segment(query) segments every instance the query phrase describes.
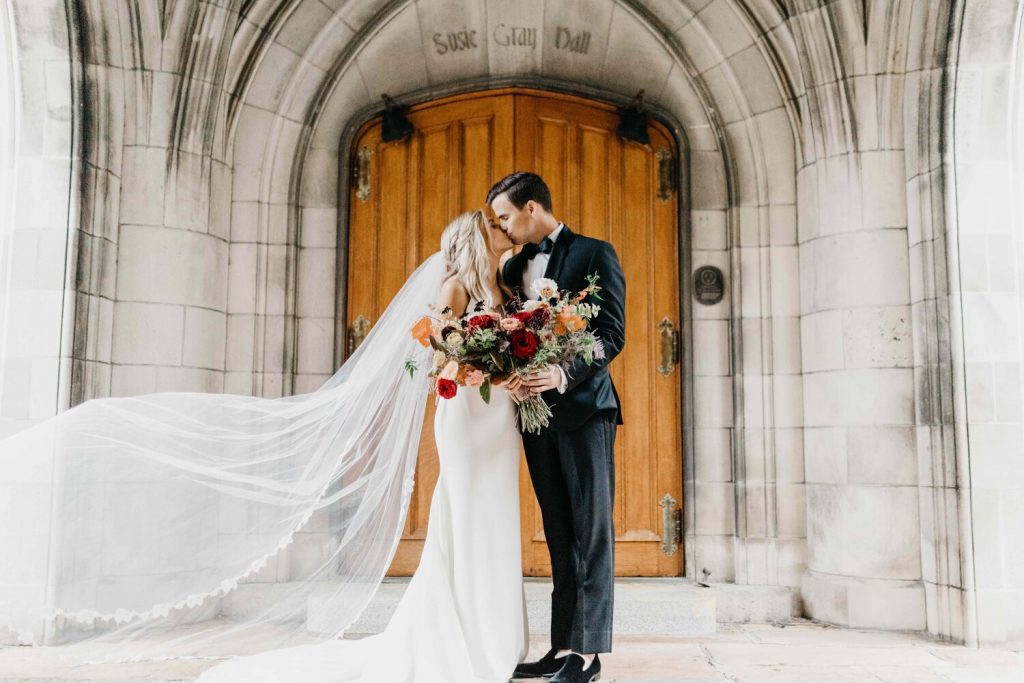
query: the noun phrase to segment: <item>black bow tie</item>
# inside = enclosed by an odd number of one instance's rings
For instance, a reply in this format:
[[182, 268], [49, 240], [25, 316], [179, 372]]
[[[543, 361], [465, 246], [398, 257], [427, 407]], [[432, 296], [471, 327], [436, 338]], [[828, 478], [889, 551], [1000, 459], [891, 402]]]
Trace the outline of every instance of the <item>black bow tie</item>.
[[539, 244], [535, 245], [531, 243], [526, 244], [523, 249], [528, 260], [534, 258], [538, 253], [549, 254], [553, 251], [554, 242], [549, 237], [545, 237]]

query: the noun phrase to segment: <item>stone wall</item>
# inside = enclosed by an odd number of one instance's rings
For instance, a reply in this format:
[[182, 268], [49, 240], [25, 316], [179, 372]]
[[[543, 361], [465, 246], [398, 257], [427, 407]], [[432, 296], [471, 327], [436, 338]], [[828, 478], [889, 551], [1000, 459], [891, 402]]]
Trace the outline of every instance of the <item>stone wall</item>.
[[[77, 222], [76, 164], [71, 73], [76, 59], [66, 23], [52, 23], [52, 3], [44, 2], [14, 2], [0, 8], [0, 152], [0, 438], [54, 414], [69, 405], [74, 293], [71, 284], [75, 269]], [[0, 516], [31, 515], [42, 521], [49, 518], [54, 490], [50, 479], [51, 463], [42, 455], [19, 481], [0, 481]], [[0, 562], [0, 583], [17, 585], [16, 594], [39, 602], [47, 589], [47, 568], [38, 562]], [[18, 557], [17, 539], [0, 537], [7, 556]]]
[[1018, 647], [1024, 642], [1024, 524], [1024, 444], [1021, 405], [1022, 355], [1021, 313], [1024, 308], [1024, 271], [1021, 266], [1024, 235], [1022, 118], [1024, 114], [1024, 36], [1024, 6], [1007, 0], [968, 4], [963, 14], [956, 64], [955, 92], [947, 126], [953, 164], [947, 171], [947, 194], [950, 310], [953, 357], [956, 447], [961, 459], [958, 475], [961, 501], [960, 522], [970, 529], [970, 548], [965, 550], [965, 582], [976, 589], [967, 606], [980, 642], [1008, 643]]
[[76, 209], [79, 200], [74, 190], [79, 169], [74, 163], [76, 141], [73, 134], [72, 73], [75, 58], [67, 24], [51, 23], [50, 2], [16, 2], [5, 8], [0, 23], [0, 77], [5, 85], [0, 122], [2, 169], [0, 180], [0, 386], [0, 436], [55, 413], [69, 404], [69, 361], [73, 326], [68, 318], [74, 294], [66, 288], [74, 274]]

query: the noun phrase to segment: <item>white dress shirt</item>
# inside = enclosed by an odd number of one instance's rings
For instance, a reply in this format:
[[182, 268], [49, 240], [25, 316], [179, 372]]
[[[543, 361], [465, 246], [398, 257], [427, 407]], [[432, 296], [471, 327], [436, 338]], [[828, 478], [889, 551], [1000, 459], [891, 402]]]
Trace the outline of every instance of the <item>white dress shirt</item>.
[[[528, 260], [524, 270], [523, 281], [523, 290], [529, 296], [537, 297], [536, 293], [532, 291], [531, 286], [534, 281], [538, 279], [543, 278], [549, 262], [551, 253], [538, 253], [532, 259]], [[556, 228], [548, 237], [553, 243], [556, 241], [564, 226], [562, 222]]]
[[[549, 262], [551, 253], [538, 253], [532, 259], [528, 260], [524, 269], [523, 280], [523, 290], [527, 296], [540, 297], [531, 288], [532, 283], [539, 278], [543, 278]], [[561, 366], [555, 365], [561, 377], [558, 389], [559, 393], [564, 393], [567, 389], [568, 379]], [[559, 223], [555, 230], [547, 236], [554, 243], [564, 227], [564, 223]]]

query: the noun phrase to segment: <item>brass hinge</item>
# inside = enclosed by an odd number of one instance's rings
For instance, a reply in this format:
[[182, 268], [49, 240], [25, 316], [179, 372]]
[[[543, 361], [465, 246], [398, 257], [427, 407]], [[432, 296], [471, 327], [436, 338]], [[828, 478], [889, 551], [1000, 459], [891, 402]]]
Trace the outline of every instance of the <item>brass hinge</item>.
[[370, 167], [371, 158], [373, 155], [373, 151], [369, 146], [364, 146], [359, 149], [357, 155], [354, 170], [356, 190], [356, 195], [359, 200], [364, 203], [370, 198], [371, 194]]
[[348, 354], [349, 358], [354, 353], [365, 338], [370, 328], [370, 322], [364, 315], [360, 314], [353, 321], [350, 327], [348, 337]]
[[662, 202], [668, 202], [676, 190], [677, 183], [676, 170], [676, 163], [671, 151], [668, 147], [663, 147], [657, 150], [656, 155], [658, 162], [658, 180], [659, 180], [657, 197]]
[[665, 315], [658, 325], [659, 338], [660, 361], [657, 371], [663, 376], [670, 376], [680, 361], [680, 334], [669, 317]]
[[667, 556], [671, 556], [678, 550], [682, 540], [682, 523], [681, 510], [675, 509], [677, 501], [667, 492], [658, 504], [662, 509], [662, 539], [661, 550]]

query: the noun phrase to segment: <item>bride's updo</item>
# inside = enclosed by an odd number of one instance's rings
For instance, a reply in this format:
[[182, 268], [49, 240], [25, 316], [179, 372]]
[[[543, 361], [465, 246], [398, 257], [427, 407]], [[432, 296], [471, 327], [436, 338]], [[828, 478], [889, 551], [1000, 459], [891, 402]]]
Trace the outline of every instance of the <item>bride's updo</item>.
[[441, 251], [444, 256], [447, 270], [445, 279], [456, 278], [466, 289], [471, 301], [483, 301], [488, 308], [495, 306], [494, 295], [486, 285], [486, 280], [491, 269], [490, 253], [491, 249], [490, 236], [487, 219], [482, 211], [476, 210], [461, 214], [451, 221], [442, 234], [441, 239]]

